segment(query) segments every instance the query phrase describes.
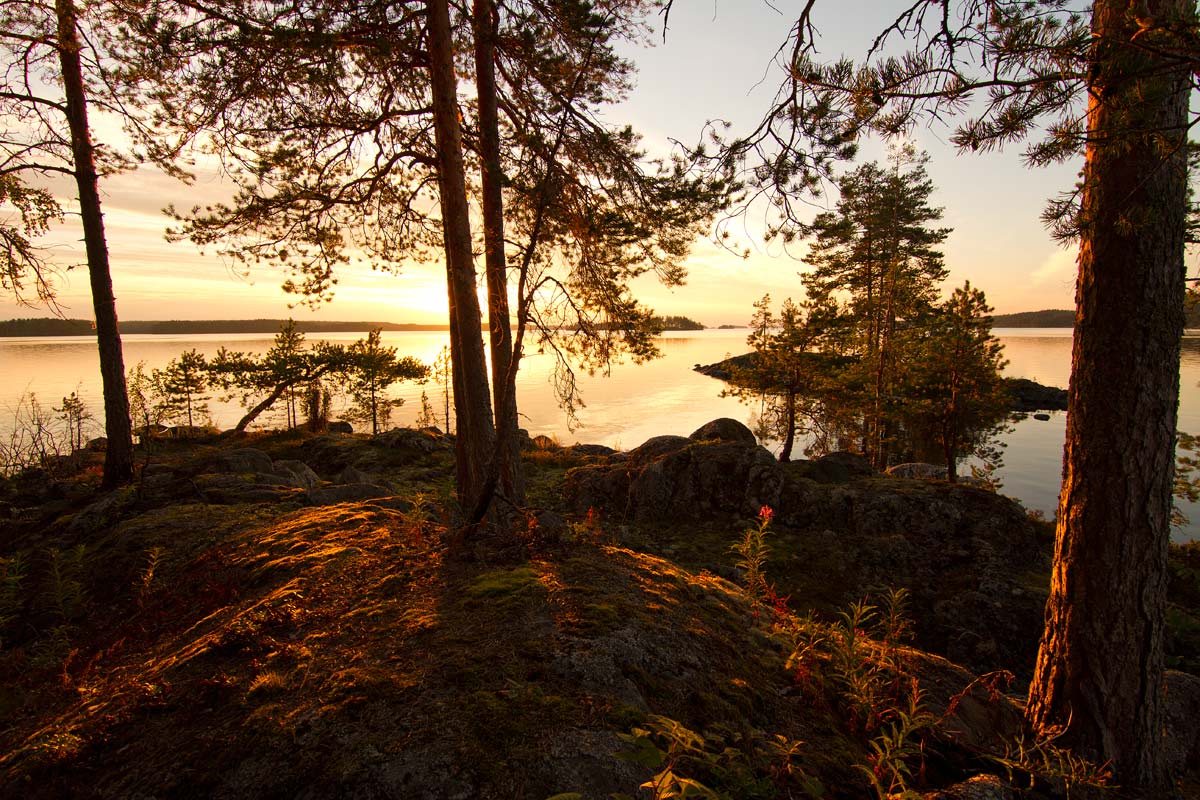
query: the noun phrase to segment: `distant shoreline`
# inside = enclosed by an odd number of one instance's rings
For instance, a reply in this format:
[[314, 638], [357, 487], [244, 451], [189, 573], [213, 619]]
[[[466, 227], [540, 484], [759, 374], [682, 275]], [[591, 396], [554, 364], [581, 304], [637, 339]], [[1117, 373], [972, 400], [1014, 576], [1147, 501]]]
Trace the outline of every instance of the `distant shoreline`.
[[[236, 319], [232, 320], [133, 320], [120, 322], [120, 331], [122, 335], [145, 334], [174, 335], [219, 334], [276, 334], [288, 323], [287, 319]], [[72, 336], [94, 336], [92, 321], [81, 319], [30, 318], [26, 319], [0, 320], [0, 338]], [[377, 329], [390, 332], [447, 332], [450, 326], [437, 324], [399, 323], [372, 321], [348, 321], [296, 320], [295, 324], [297, 331], [308, 334], [358, 332], [365, 332]], [[685, 317], [667, 316], [655, 318], [664, 331], [704, 330], [705, 326]], [[480, 330], [487, 331], [489, 326], [485, 323]]]
[[[285, 319], [249, 319], [245, 320], [143, 320], [121, 321], [120, 328], [121, 334], [264, 334], [275, 335], [288, 323]], [[93, 335], [94, 331], [91, 320], [39, 318], [0, 321], [0, 337], [33, 337]], [[364, 332], [379, 328], [385, 331], [443, 332], [449, 329], [447, 325], [380, 322], [376, 321], [336, 321], [307, 320], [294, 322], [298, 331], [304, 333]]]

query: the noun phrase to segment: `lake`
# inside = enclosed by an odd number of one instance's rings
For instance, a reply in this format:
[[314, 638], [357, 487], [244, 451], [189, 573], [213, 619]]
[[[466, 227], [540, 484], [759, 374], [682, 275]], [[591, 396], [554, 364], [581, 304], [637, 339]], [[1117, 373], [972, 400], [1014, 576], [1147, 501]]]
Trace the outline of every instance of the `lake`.
[[[551, 387], [553, 357], [532, 352], [524, 358], [517, 388], [522, 424], [532, 435], [547, 434], [563, 443], [590, 442], [628, 449], [659, 433], [686, 435], [713, 418], [727, 416], [748, 422], [756, 408], [719, 395], [724, 384], [691, 370], [694, 365], [711, 363], [747, 350], [745, 329], [665, 333], [658, 342], [664, 357], [641, 365], [625, 363], [614, 366], [610, 373], [579, 376], [585, 407], [579, 409], [575, 425], [557, 405]], [[9, 431], [19, 396], [33, 392], [47, 409], [74, 390], [102, 418], [98, 358], [94, 341], [86, 337], [55, 338], [0, 338], [0, 380], [4, 381], [0, 406], [0, 436]], [[1053, 412], [1049, 421], [1021, 419], [1003, 439], [1006, 445], [1001, 491], [1052, 517], [1060, 484], [1065, 413]], [[1004, 344], [1008, 375], [1066, 387], [1070, 368], [1071, 332], [1067, 329], [999, 329], [994, 331]], [[211, 357], [220, 348], [261, 352], [271, 347], [271, 336], [245, 335], [131, 335], [124, 337], [126, 367], [144, 360], [147, 369], [160, 368], [182, 352], [193, 348]], [[1200, 335], [1184, 338], [1181, 377], [1180, 430], [1200, 434]], [[384, 343], [430, 364], [448, 341], [445, 332], [384, 332]], [[407, 401], [393, 416], [393, 424], [411, 425], [420, 411], [423, 389], [441, 414], [441, 389], [433, 382], [421, 386], [408, 383], [397, 386], [393, 394]], [[236, 402], [210, 401], [213, 420], [220, 427], [231, 427], [242, 414]], [[1183, 511], [1194, 520], [1174, 535], [1177, 540], [1200, 538], [1200, 507], [1186, 506]], [[310, 334], [309, 339], [349, 343], [364, 334]], [[260, 418], [268, 425], [280, 425], [280, 416]]]

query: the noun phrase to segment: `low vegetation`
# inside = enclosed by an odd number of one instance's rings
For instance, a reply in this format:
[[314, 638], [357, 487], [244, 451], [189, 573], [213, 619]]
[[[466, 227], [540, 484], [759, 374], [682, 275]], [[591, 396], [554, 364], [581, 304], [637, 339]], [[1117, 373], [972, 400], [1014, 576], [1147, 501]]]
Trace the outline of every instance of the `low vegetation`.
[[[95, 494], [96, 472], [83, 471], [48, 488], [16, 478], [1, 485], [8, 521], [0, 541], [0, 788], [32, 797], [205, 794], [341, 796], [353, 791], [394, 796], [814, 798], [911, 797], [965, 783], [1022, 788], [1029, 797], [1086, 797], [1109, 783], [1105, 770], [1024, 731], [1011, 673], [974, 674], [929, 651], [925, 616], [938, 613], [904, 589], [828, 584], [843, 553], [837, 535], [797, 550], [811, 530], [765, 506], [752, 521], [728, 515], [698, 523], [648, 524], [595, 508], [575, 518], [562, 505], [564, 472], [607, 462], [608, 457], [543, 441], [524, 450], [531, 495], [539, 505], [513, 539], [465, 538], [455, 525], [452, 451], [433, 434], [321, 436], [299, 430], [226, 436], [205, 444], [163, 440], [136, 486], [107, 495]], [[277, 485], [268, 499], [256, 489], [232, 494], [207, 471], [222, 463], [245, 485], [248, 447], [276, 465], [306, 460], [324, 476], [315, 489], [337, 487], [333, 476], [350, 464], [385, 487], [374, 499], [321, 503], [315, 493]], [[1200, 591], [1191, 547], [1174, 552], [1172, 657], [1175, 667], [1195, 670]], [[966, 489], [887, 479], [922, 502], [951, 503]], [[1045, 592], [1045, 569], [1027, 579]], [[873, 491], [871, 480], [840, 491]]]

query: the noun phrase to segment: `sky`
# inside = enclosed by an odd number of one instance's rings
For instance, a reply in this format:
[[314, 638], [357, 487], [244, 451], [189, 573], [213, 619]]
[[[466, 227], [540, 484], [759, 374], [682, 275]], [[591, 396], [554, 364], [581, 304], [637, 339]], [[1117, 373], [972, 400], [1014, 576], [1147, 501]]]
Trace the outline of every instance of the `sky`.
[[[167, 243], [162, 235], [169, 222], [161, 210], [171, 203], [184, 208], [229, 196], [230, 188], [207, 171], [190, 187], [147, 167], [103, 180], [102, 193], [118, 313], [121, 319], [310, 318], [444, 324], [447, 304], [443, 268], [437, 263], [414, 264], [396, 276], [353, 267], [343, 270], [333, 300], [316, 311], [288, 306], [296, 300], [279, 289], [286, 275], [266, 267], [244, 274], [212, 253], [202, 254], [188, 243]], [[758, 120], [782, 76], [773, 56], [785, 39], [800, 2], [767, 3], [756, 0], [676, 0], [665, 41], [658, 32], [651, 47], [629, 47], [625, 54], [638, 65], [637, 86], [623, 103], [605, 110], [604, 119], [639, 130], [650, 153], [668, 153], [672, 141], [696, 142], [707, 119], [729, 119], [734, 131], [750, 129]], [[932, 156], [927, 168], [935, 184], [933, 204], [944, 208], [943, 225], [954, 229], [943, 247], [950, 272], [945, 293], [967, 280], [984, 291], [998, 313], [1073, 307], [1075, 250], [1060, 248], [1043, 228], [1038, 217], [1047, 199], [1074, 185], [1079, 163], [1030, 171], [1021, 164], [1019, 151], [959, 156], [948, 143], [949, 129], [915, 129], [910, 140]], [[747, 323], [760, 296], [802, 298], [803, 246], [790, 255], [761, 242], [760, 220], [751, 217], [733, 223], [751, 254], [745, 259], [705, 239], [698, 240], [687, 262], [689, 277], [684, 286], [667, 290], [648, 277], [634, 283], [635, 294], [660, 314], [683, 314], [710, 325]], [[817, 3], [818, 49], [821, 57], [861, 56], [874, 33], [891, 21], [892, 2], [840, 0]], [[79, 266], [65, 272], [57, 290], [61, 312], [66, 317], [91, 318], [86, 268]], [[44, 237], [54, 260], [63, 265], [83, 263], [78, 216]], [[0, 318], [46, 316], [46, 309], [19, 306], [2, 296]], [[882, 142], [866, 142], [859, 161], [883, 158]], [[102, 121], [97, 136], [107, 134]]]

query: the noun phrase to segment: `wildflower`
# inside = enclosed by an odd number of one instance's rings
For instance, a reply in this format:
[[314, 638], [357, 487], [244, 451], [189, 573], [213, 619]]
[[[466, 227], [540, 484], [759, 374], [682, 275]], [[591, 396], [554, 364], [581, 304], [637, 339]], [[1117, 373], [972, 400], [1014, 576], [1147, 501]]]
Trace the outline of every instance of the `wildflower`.
[[758, 516], [761, 521], [765, 524], [771, 522], [774, 516], [774, 512], [769, 505], [763, 505], [760, 509]]

